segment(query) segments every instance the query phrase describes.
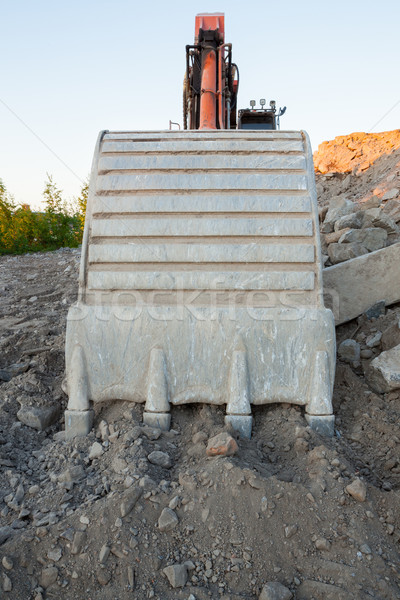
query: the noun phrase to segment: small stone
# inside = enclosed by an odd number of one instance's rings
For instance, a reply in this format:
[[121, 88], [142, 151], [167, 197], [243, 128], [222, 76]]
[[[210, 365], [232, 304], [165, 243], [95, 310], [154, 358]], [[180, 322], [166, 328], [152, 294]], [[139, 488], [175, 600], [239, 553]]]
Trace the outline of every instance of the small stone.
[[400, 191], [398, 188], [393, 188], [384, 193], [386, 194], [384, 194], [382, 197], [382, 201], [389, 200], [396, 198], [399, 195]]
[[74, 531], [72, 527], [69, 527], [60, 534], [60, 537], [69, 541], [72, 542], [74, 537]]
[[298, 454], [302, 454], [306, 453], [309, 449], [309, 445], [307, 441], [305, 439], [301, 438], [297, 438], [295, 441], [294, 446], [295, 452]]
[[97, 573], [97, 579], [100, 584], [104, 586], [108, 584], [111, 579], [111, 572], [107, 569], [100, 569]]
[[345, 488], [349, 495], [351, 495], [356, 501], [363, 502], [366, 500], [366, 494], [367, 490], [366, 485], [361, 479], [357, 478]]
[[385, 310], [386, 304], [385, 300], [380, 300], [373, 305], [369, 308], [364, 313], [368, 320], [370, 320], [374, 318], [378, 318], [383, 315], [385, 314]]
[[128, 583], [131, 589], [134, 589], [135, 585], [135, 572], [132, 566], [128, 566], [127, 571], [127, 573]]
[[160, 531], [165, 532], [169, 531], [175, 528], [179, 521], [179, 520], [176, 514], [172, 509], [168, 508], [164, 508], [162, 511], [158, 520], [158, 526]]
[[62, 548], [59, 546], [54, 547], [56, 548], [50, 549], [49, 549], [47, 553], [47, 557], [51, 560], [55, 562], [58, 562], [62, 556]]
[[151, 478], [146, 475], [140, 479], [139, 482], [139, 487], [151, 490], [156, 488], [157, 486], [156, 482]]
[[369, 544], [363, 544], [360, 546], [360, 550], [363, 554], [370, 555], [372, 554], [371, 548], [367, 545]]
[[124, 494], [123, 499], [121, 503], [120, 509], [121, 517], [123, 518], [129, 514], [133, 509], [137, 503], [142, 494], [142, 489], [136, 487], [130, 487]]
[[23, 405], [17, 413], [17, 418], [25, 425], [37, 430], [42, 431], [46, 429], [54, 423], [56, 422], [60, 413], [60, 407], [55, 405], [45, 406], [40, 407], [34, 406], [25, 406]]
[[272, 582], [269, 582], [263, 586], [261, 593], [258, 600], [292, 600], [293, 596], [292, 592], [286, 587], [280, 583], [276, 581]]
[[238, 451], [238, 447], [237, 443], [233, 437], [226, 432], [223, 432], [209, 439], [206, 451], [207, 456], [232, 456]]
[[369, 348], [373, 348], [379, 346], [381, 341], [382, 336], [382, 332], [378, 331], [372, 336], [368, 338], [367, 337], [366, 344], [368, 347]]
[[50, 567], [44, 568], [41, 573], [39, 580], [40, 586], [46, 589], [57, 581], [58, 574], [58, 570], [56, 566], [52, 566]]
[[334, 230], [334, 223], [332, 222], [322, 222], [320, 226], [320, 232], [324, 234], [329, 234], [333, 232]]
[[173, 588], [184, 587], [187, 581], [188, 574], [187, 572], [187, 568], [185, 564], [175, 564], [167, 567], [163, 569], [163, 572], [166, 576], [170, 584]]
[[6, 573], [3, 576], [3, 589], [5, 592], [9, 592], [12, 591], [12, 584], [11, 580]]
[[74, 536], [71, 548], [71, 554], [75, 555], [80, 553], [86, 540], [86, 532], [84, 531], [76, 531], [74, 535]]
[[30, 362], [25, 362], [23, 363], [19, 363], [13, 364], [9, 366], [5, 369], [0, 369], [0, 380], [6, 381], [10, 381], [14, 377], [27, 371], [30, 365]]
[[11, 558], [5, 555], [2, 559], [2, 563], [3, 567], [7, 570], [12, 570], [13, 568], [13, 562]]
[[177, 508], [180, 503], [180, 497], [178, 496], [176, 496], [172, 498], [168, 505], [170, 509], [174, 510]]
[[13, 498], [13, 503], [17, 505], [19, 505], [23, 499], [25, 494], [22, 484], [19, 484]]
[[204, 431], [198, 431], [193, 435], [192, 440], [193, 444], [197, 444], [206, 441], [208, 436], [207, 435]]
[[172, 466], [172, 462], [171, 458], [167, 453], [160, 451], [152, 451], [148, 456], [148, 458], [149, 462], [155, 465], [160, 466], [166, 468], [171, 468]]
[[89, 518], [85, 515], [81, 515], [79, 519], [80, 523], [85, 525], [89, 525]]
[[85, 472], [81, 465], [76, 465], [68, 468], [60, 474], [57, 478], [59, 482], [76, 482], [84, 478]]
[[360, 344], [352, 339], [347, 339], [340, 343], [338, 350], [338, 355], [340, 359], [344, 361], [349, 363], [358, 362], [360, 359]]
[[104, 450], [102, 446], [99, 442], [94, 442], [90, 448], [89, 453], [89, 459], [92, 460], [96, 458], [99, 458], [104, 452]]
[[323, 551], [329, 551], [331, 546], [330, 542], [326, 539], [324, 538], [320, 538], [315, 541], [315, 545], [318, 550]]
[[104, 420], [101, 420], [99, 424], [99, 430], [101, 437], [102, 441], [107, 441], [110, 434], [108, 423]]
[[101, 549], [99, 555], [99, 561], [101, 564], [105, 564], [110, 554], [110, 548], [108, 545], [104, 544]]
[[53, 440], [56, 442], [62, 442], [66, 441], [65, 429], [60, 431], [56, 432], [53, 435]]
[[4, 527], [0, 527], [0, 545], [2, 545], [12, 534], [12, 528], [8, 526], [2, 526]]
[[142, 432], [148, 439], [153, 441], [158, 440], [162, 433], [162, 431], [160, 428], [147, 426], [146, 425], [141, 428]]
[[298, 531], [298, 527], [295, 523], [294, 525], [290, 525], [285, 527], [284, 530], [285, 537], [289, 539], [290, 538], [294, 536], [297, 532]]

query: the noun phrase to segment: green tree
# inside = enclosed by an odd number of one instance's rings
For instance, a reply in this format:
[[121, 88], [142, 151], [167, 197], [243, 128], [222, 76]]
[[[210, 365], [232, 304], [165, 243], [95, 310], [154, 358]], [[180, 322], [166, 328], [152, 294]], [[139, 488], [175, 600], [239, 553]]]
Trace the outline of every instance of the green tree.
[[83, 184], [79, 197], [75, 199], [76, 207], [76, 213], [79, 219], [81, 234], [83, 235], [84, 226], [85, 222], [86, 212], [87, 203], [89, 190], [89, 177], [87, 177]]
[[62, 196], [62, 191], [56, 186], [51, 175], [47, 174], [47, 180], [45, 183], [45, 188], [43, 194], [45, 206], [45, 218], [42, 223], [41, 235], [46, 246], [51, 249], [67, 246], [73, 247], [79, 245], [79, 218], [75, 215], [71, 215], [67, 203]]
[[81, 215], [73, 210], [62, 197], [62, 191], [58, 189], [51, 176], [47, 175], [44, 192], [45, 212], [32, 211], [28, 205], [17, 205], [12, 197], [8, 194], [4, 184], [0, 179], [0, 254], [15, 254], [48, 250], [54, 250], [64, 246], [76, 247], [82, 240]]

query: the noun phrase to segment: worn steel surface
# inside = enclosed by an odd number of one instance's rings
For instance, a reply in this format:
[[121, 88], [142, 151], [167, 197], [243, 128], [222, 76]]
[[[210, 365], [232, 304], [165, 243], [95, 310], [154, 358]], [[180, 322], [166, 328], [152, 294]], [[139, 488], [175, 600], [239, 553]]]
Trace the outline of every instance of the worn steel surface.
[[241, 131], [123, 132], [101, 133], [93, 162], [82, 255], [79, 300], [68, 314], [66, 353], [66, 387], [70, 396], [69, 410], [84, 415], [93, 401], [122, 399], [145, 403], [145, 420], [169, 426], [169, 405], [190, 402], [226, 403], [230, 422], [249, 435], [251, 405], [283, 401], [304, 405], [314, 424], [329, 422], [328, 430], [333, 430], [331, 397], [335, 357], [335, 337], [332, 313], [323, 306], [318, 220], [312, 157], [307, 136], [303, 132]]

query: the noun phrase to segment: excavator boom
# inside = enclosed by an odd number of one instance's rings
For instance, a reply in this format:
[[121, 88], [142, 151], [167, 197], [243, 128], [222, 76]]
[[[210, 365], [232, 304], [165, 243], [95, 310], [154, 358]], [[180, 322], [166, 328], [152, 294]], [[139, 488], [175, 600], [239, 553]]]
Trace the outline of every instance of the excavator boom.
[[187, 114], [191, 115], [189, 128], [202, 130], [231, 128], [232, 124], [236, 128], [236, 121], [231, 123], [232, 100], [236, 99], [237, 89], [237, 81], [234, 81], [230, 44], [225, 44], [224, 37], [224, 15], [220, 13], [211, 14], [205, 13], [196, 16], [195, 27], [195, 43], [191, 46], [186, 46], [186, 70], [184, 90], [184, 123], [187, 129]]

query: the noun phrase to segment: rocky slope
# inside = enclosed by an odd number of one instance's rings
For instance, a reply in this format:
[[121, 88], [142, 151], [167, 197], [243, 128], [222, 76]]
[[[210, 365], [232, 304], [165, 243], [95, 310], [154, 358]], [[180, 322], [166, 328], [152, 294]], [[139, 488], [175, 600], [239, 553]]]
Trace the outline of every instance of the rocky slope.
[[321, 144], [314, 156], [318, 199], [320, 207], [321, 235], [323, 258], [326, 267], [387, 246], [400, 241], [400, 130], [378, 134], [353, 134], [336, 138], [332, 141]]
[[[168, 599], [353, 600], [392, 600], [400, 597], [400, 454], [400, 390], [379, 391], [371, 374], [371, 361], [400, 345], [400, 306], [380, 307], [337, 329], [338, 357], [334, 395], [336, 433], [333, 439], [322, 438], [308, 428], [300, 407], [273, 405], [254, 409], [254, 434], [250, 441], [237, 440], [238, 450], [231, 456], [208, 456], [209, 439], [224, 431], [224, 413], [219, 407], [199, 406], [173, 407], [171, 432], [163, 433], [142, 425], [142, 406], [119, 402], [97, 406], [94, 430], [84, 439], [64, 441], [63, 412], [67, 400], [61, 389], [64, 365], [65, 318], [69, 304], [76, 299], [79, 251], [66, 249], [51, 253], [0, 258], [0, 597], [15, 599]], [[325, 205], [332, 201], [331, 209], [349, 202], [359, 205], [368, 185], [375, 187], [394, 174], [388, 184], [397, 185], [396, 151], [342, 186], [346, 175], [319, 176], [322, 226], [326, 222]]]
[[316, 171], [324, 174], [330, 172], [359, 174], [367, 170], [374, 164], [376, 160], [382, 157], [388, 157], [395, 150], [400, 148], [400, 130], [388, 131], [390, 132], [372, 133], [356, 132], [348, 135], [336, 137], [334, 140], [326, 141], [319, 145], [318, 149], [314, 154], [314, 163]]

